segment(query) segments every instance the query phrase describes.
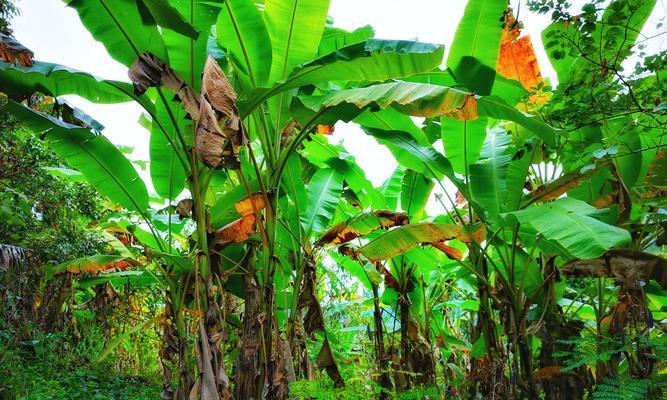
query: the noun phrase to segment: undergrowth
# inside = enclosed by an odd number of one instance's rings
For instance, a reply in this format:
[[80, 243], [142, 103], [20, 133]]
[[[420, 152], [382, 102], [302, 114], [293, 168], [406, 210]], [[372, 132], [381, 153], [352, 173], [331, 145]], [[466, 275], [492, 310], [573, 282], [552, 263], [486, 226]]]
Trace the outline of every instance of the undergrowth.
[[98, 352], [88, 344], [72, 344], [58, 335], [50, 334], [35, 334], [32, 340], [18, 341], [10, 331], [0, 331], [0, 400], [44, 400], [48, 399], [97, 400], [127, 399], [132, 400], [159, 400], [161, 388], [158, 375], [153, 374], [133, 375], [115, 371], [110, 363], [95, 363], [94, 359]]

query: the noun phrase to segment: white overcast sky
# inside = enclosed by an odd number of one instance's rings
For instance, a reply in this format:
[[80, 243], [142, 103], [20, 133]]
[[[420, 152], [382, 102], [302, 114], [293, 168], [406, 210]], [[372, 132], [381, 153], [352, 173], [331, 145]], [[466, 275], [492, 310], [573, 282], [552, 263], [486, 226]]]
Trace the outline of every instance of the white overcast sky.
[[[35, 59], [66, 65], [104, 78], [127, 81], [126, 68], [109, 57], [102, 45], [94, 40], [81, 23], [76, 12], [58, 0], [19, 0], [20, 15], [12, 22], [15, 38], [35, 52]], [[376, 37], [391, 39], [410, 39], [445, 44], [447, 52], [467, 0], [331, 0], [330, 13], [336, 26], [347, 29], [352, 29], [369, 24], [375, 28]], [[134, 147], [132, 158], [148, 160], [148, 132], [137, 124], [140, 113], [139, 107], [130, 103], [107, 105], [92, 104], [75, 96], [67, 96], [67, 100], [84, 110], [107, 127], [103, 132], [114, 144]], [[353, 154], [372, 182], [379, 186], [392, 172], [396, 164], [391, 154], [353, 124], [337, 124], [333, 140], [342, 142], [346, 149]], [[539, 33], [551, 22], [548, 16], [528, 13], [525, 0], [521, 0], [521, 18], [525, 26], [523, 33], [530, 34], [538, 56], [542, 74], [555, 82], [555, 74], [544, 53]], [[665, 30], [656, 28], [656, 24], [662, 21], [667, 13], [666, 0], [658, 0], [658, 5], [642, 33], [648, 37]], [[650, 41], [651, 50], [665, 50], [666, 34]], [[442, 210], [432, 201], [428, 207], [434, 214]], [[517, 10], [518, 0], [512, 0], [513, 9]], [[574, 4], [583, 4], [582, 0], [574, 0]]]

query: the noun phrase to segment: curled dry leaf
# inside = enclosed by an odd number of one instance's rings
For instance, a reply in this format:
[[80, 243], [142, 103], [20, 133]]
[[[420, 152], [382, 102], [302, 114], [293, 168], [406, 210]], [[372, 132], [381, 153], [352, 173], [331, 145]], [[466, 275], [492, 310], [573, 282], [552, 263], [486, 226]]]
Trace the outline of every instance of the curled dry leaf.
[[[212, 350], [210, 346], [209, 338], [205, 328], [203, 319], [199, 319], [199, 348], [201, 356], [199, 361], [201, 360], [201, 365], [200, 370], [202, 382], [201, 389], [201, 400], [216, 400], [220, 399], [218, 393], [216, 373], [214, 373], [213, 362], [213, 357]], [[226, 391], [228, 388], [222, 388]]]
[[189, 86], [164, 62], [152, 54], [142, 53], [127, 72], [134, 85], [135, 94], [143, 95], [149, 87], [158, 87], [162, 85], [174, 92], [191, 118], [196, 121], [195, 151], [206, 165], [212, 168], [221, 168], [238, 169], [240, 165], [237, 154], [239, 146], [245, 144], [241, 121], [235, 106], [236, 94], [222, 71], [214, 60], [210, 56], [205, 65], [202, 87], [204, 96], [200, 96]]
[[10, 245], [0, 244], [0, 270], [7, 270], [8, 268], [20, 266], [26, 259], [27, 252], [22, 248], [15, 246]]
[[322, 309], [316, 296], [316, 272], [314, 264], [308, 263], [305, 268], [302, 287], [298, 299], [298, 311], [308, 307], [308, 309], [304, 318], [303, 325], [307, 333], [311, 334], [316, 331], [320, 331], [324, 333], [325, 338], [321, 349], [317, 359], [318, 368], [325, 369], [330, 378], [334, 381], [335, 387], [344, 387], [344, 382], [338, 368], [332, 353], [326, 334]]
[[192, 218], [193, 200], [191, 199], [183, 199], [181, 200], [180, 200], [176, 208], [176, 212], [181, 220], [185, 218]]
[[334, 383], [334, 385], [337, 389], [345, 386], [344, 381], [340, 373], [334, 358], [328, 339], [325, 338], [321, 349], [317, 357], [317, 364], [320, 369], [325, 369], [327, 373]]
[[232, 169], [236, 169], [240, 168], [240, 164], [232, 144], [225, 133], [221, 129], [217, 121], [216, 116], [210, 104], [206, 101], [202, 101], [196, 128], [195, 146], [195, 150], [198, 155], [206, 165], [212, 168], [219, 168], [224, 167]]
[[187, 85], [167, 64], [152, 54], [145, 52], [137, 58], [128, 71], [128, 75], [134, 86], [134, 90], [137, 95], [142, 95], [147, 91], [149, 87], [158, 87], [163, 85], [168, 89], [174, 92], [186, 111], [191, 117], [196, 119], [200, 110], [199, 97], [192, 88]]
[[236, 94], [228, 79], [215, 60], [209, 56], [206, 61], [203, 72], [202, 79], [202, 94], [206, 100], [210, 103], [213, 108], [225, 118], [238, 117], [236, 109]]
[[237, 170], [240, 166], [237, 155], [239, 146], [246, 144], [241, 121], [236, 105], [236, 94], [228, 79], [215, 60], [210, 55], [205, 63], [202, 80], [202, 95], [215, 112], [217, 126], [221, 127], [221, 131], [211, 130], [209, 125], [199, 133], [199, 126], [197, 130], [196, 150], [206, 164], [214, 168], [224, 167]]
[[642, 280], [655, 279], [663, 288], [667, 288], [667, 260], [656, 255], [648, 253], [627, 249], [617, 249], [615, 250], [610, 250], [601, 257], [589, 260], [577, 260], [569, 262], [559, 268], [560, 272], [566, 276], [577, 277], [612, 277], [620, 284], [630, 283]]
[[329, 244], [334, 245], [338, 245], [369, 234], [381, 228], [386, 229], [398, 226], [406, 225], [409, 219], [405, 213], [399, 213], [387, 210], [378, 210], [373, 212], [358, 215], [338, 224], [322, 235], [322, 237], [315, 243], [315, 247]]
[[18, 62], [22, 67], [32, 67], [34, 54], [33, 52], [11, 37], [0, 33], [0, 59], [5, 62], [15, 64]]

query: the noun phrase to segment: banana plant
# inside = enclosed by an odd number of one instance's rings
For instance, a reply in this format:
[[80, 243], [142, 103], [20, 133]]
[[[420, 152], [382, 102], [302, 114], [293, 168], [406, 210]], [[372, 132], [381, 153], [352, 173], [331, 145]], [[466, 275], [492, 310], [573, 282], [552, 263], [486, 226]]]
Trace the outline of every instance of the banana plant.
[[[496, 382], [527, 397], [537, 397], [530, 344], [533, 307], [556, 316], [556, 267], [573, 259], [595, 259], [615, 247], [627, 246], [633, 241], [627, 230], [614, 225], [628, 221], [628, 191], [651, 166], [636, 156], [652, 136], [631, 141], [617, 134], [637, 122], [617, 117], [601, 133], [577, 132], [570, 138], [532, 114], [542, 94], [507, 65], [519, 65], [505, 48], [517, 44], [518, 28], [504, 0], [469, 0], [443, 71], [443, 46], [412, 41], [375, 39], [370, 27], [349, 32], [333, 27], [327, 17], [329, 1], [267, 0], [259, 5], [250, 0], [200, 1], [190, 0], [69, 0], [84, 25], [113, 58], [127, 67], [130, 82], [111, 81], [63, 66], [40, 61], [20, 66], [0, 62], [1, 90], [10, 97], [9, 110], [104, 195], [125, 209], [127, 217], [111, 219], [108, 225], [136, 238], [151, 261], [142, 267], [164, 292], [163, 336], [164, 398], [287, 398], [289, 381], [309, 375], [308, 341], [318, 339], [316, 362], [339, 388], [345, 384], [319, 302], [317, 268], [326, 255], [323, 245], [332, 244], [362, 263], [352, 269], [373, 291], [378, 364], [386, 371], [381, 301], [393, 308], [400, 321], [400, 371], [423, 372], [415, 383], [432, 385], [436, 376], [432, 349], [445, 323], [432, 315], [435, 287], [426, 283], [439, 264], [452, 262], [469, 274], [478, 298], [472, 333], [472, 386], [479, 384], [484, 394], [494, 393]], [[22, 102], [35, 90], [54, 97], [73, 94], [98, 103], [136, 102], [144, 110], [143, 125], [150, 130], [150, 180], [156, 193], [152, 194], [127, 158], [104, 135], [26, 107]], [[337, 121], [353, 121], [391, 152], [401, 166], [382, 188], [374, 188], [347, 152], [329, 143], [325, 135]], [[602, 135], [610, 144], [621, 144], [631, 150], [621, 158], [609, 147], [592, 149], [576, 160], [558, 159], [558, 150], [572, 143], [589, 145]], [[444, 190], [445, 179], [455, 185], [461, 201], [443, 204], [443, 215], [431, 218], [423, 211], [435, 185]], [[612, 195], [617, 210], [592, 207], [591, 193]], [[413, 378], [400, 372], [393, 379], [399, 389], [408, 388]], [[240, 354], [232, 359], [230, 337], [240, 337]], [[245, 302], [241, 318], [231, 310], [238, 298]], [[236, 363], [235, 376], [226, 372], [227, 360]], [[378, 274], [384, 278], [385, 294], [380, 299]], [[419, 128], [410, 116], [426, 118]], [[435, 149], [441, 138], [445, 154]], [[122, 251], [122, 261], [136, 263]], [[392, 387], [384, 374], [382, 387]]]

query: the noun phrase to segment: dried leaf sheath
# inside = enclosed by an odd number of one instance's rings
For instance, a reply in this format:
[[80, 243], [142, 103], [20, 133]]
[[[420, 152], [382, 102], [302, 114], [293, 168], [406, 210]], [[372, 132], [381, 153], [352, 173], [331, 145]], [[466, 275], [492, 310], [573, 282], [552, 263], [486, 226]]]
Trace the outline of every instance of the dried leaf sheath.
[[240, 118], [236, 109], [236, 94], [222, 71], [214, 60], [210, 56], [204, 69], [202, 89], [204, 95], [200, 96], [190, 87], [165, 63], [151, 53], [143, 53], [132, 65], [128, 74], [134, 85], [135, 93], [141, 95], [150, 87], [164, 86], [174, 92], [191, 118], [196, 120], [195, 143], [195, 151], [205, 164], [212, 168], [221, 168], [238, 169], [240, 166], [237, 154], [239, 146], [245, 144]]
[[299, 295], [298, 304], [298, 309], [300, 313], [306, 307], [307, 311], [303, 321], [303, 326], [308, 334], [312, 334], [316, 331], [320, 331], [324, 333], [324, 340], [317, 358], [317, 363], [318, 367], [325, 370], [334, 383], [334, 386], [338, 388], [346, 386], [341, 375], [333, 355], [327, 336], [322, 309], [316, 295], [316, 274], [315, 267], [311, 262], [305, 267], [303, 285]]
[[[211, 134], [202, 131], [200, 136], [198, 126], [198, 139], [195, 146], [199, 155], [207, 154], [205, 160], [209, 160], [213, 164], [217, 164], [225, 168], [236, 169], [240, 167], [237, 155], [239, 146], [245, 145], [246, 141], [241, 120], [236, 105], [237, 96], [231, 84], [215, 60], [209, 56], [204, 67], [202, 82], [202, 96], [211, 106], [215, 113], [217, 124], [222, 131]], [[224, 139], [220, 143], [220, 137]], [[214, 146], [209, 149], [209, 145]]]

